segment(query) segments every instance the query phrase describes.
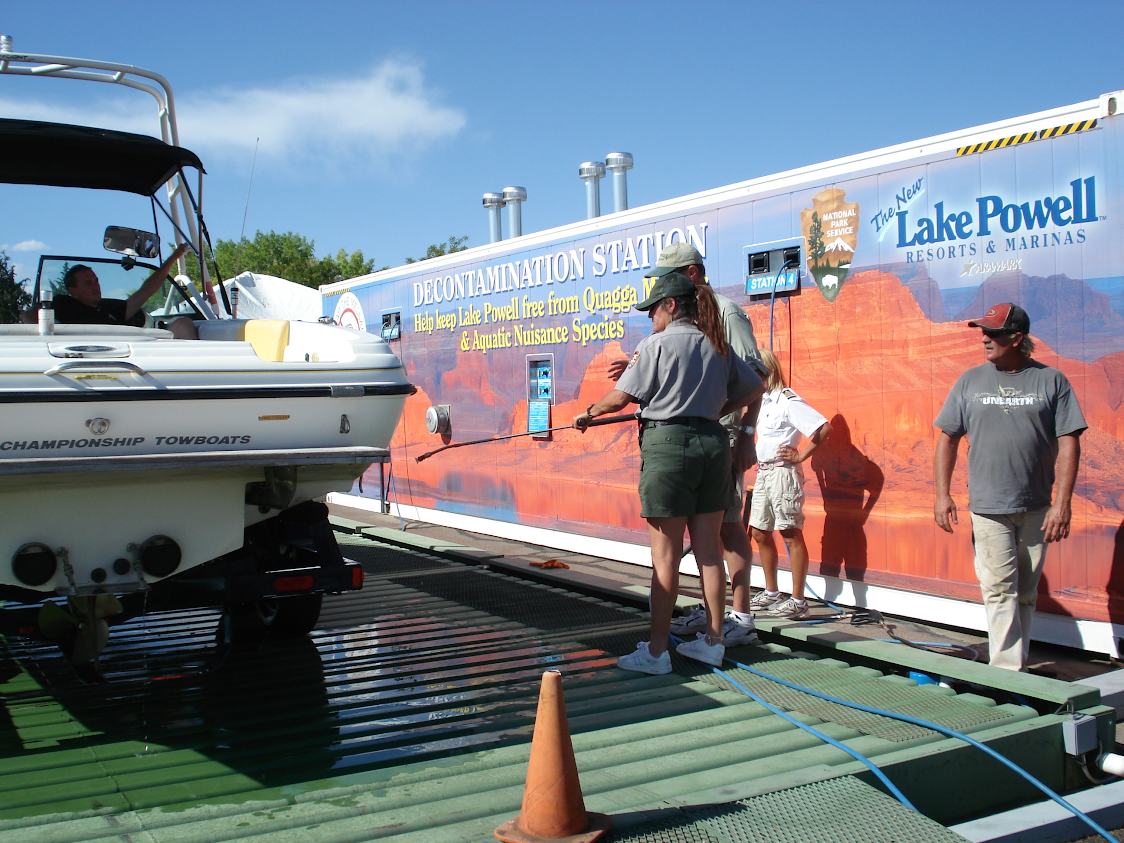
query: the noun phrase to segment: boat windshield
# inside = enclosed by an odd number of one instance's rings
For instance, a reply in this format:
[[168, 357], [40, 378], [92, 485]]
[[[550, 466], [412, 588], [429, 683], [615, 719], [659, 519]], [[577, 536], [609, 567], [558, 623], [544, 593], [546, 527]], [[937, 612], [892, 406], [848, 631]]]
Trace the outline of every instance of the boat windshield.
[[[149, 264], [120, 259], [90, 258], [66, 256], [43, 256], [40, 261], [37, 283], [41, 289], [51, 288], [56, 296], [67, 292], [62, 279], [71, 267], [81, 264], [90, 267], [97, 275], [103, 298], [127, 300], [158, 267]], [[164, 281], [160, 289], [142, 307], [153, 320], [163, 320], [186, 315], [194, 320], [204, 318], [180, 287], [169, 279]]]

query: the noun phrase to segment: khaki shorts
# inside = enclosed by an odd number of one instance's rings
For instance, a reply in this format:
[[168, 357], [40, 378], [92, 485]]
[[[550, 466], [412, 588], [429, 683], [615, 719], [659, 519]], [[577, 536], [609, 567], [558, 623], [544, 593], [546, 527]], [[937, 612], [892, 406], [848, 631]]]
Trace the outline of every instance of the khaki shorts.
[[731, 454], [725, 429], [716, 422], [703, 422], [696, 425], [666, 425], [644, 429], [641, 447], [641, 470], [639, 484], [642, 518], [685, 517], [726, 510], [734, 505], [731, 477]]
[[759, 470], [754, 487], [749, 524], [754, 528], [764, 531], [795, 529], [803, 529], [805, 517], [802, 511], [805, 497], [803, 490], [804, 477], [800, 465], [775, 465]]

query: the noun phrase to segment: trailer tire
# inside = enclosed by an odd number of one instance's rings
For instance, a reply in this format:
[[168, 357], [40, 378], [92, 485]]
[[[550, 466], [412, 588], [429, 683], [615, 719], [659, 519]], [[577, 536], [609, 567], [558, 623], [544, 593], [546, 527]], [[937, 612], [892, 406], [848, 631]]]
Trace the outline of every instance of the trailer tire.
[[270, 598], [234, 605], [230, 607], [236, 638], [241, 639], [259, 640], [267, 635], [271, 638], [283, 640], [297, 638], [307, 635], [316, 626], [322, 606], [323, 594], [306, 594], [280, 598]]
[[268, 625], [270, 637], [278, 639], [290, 639], [306, 636], [314, 629], [319, 619], [324, 594], [318, 593], [279, 598], [269, 601], [276, 604], [276, 610]]

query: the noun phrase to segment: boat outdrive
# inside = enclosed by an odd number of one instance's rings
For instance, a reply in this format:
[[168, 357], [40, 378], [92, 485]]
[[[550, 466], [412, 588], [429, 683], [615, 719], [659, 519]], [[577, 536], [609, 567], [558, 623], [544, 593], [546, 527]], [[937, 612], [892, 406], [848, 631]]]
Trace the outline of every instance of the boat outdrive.
[[[121, 258], [46, 254], [40, 259], [35, 294], [40, 311], [19, 324], [0, 325], [0, 599], [25, 604], [15, 626], [57, 640], [75, 664], [94, 672], [112, 622], [160, 608], [222, 606], [225, 635], [250, 625], [283, 636], [307, 634], [318, 620], [322, 595], [360, 589], [364, 571], [339, 553], [321, 498], [330, 491], [349, 491], [368, 466], [388, 460], [390, 441], [412, 387], [399, 360], [380, 337], [327, 323], [277, 319], [234, 319], [229, 302], [216, 297], [205, 255], [206, 231], [199, 202], [203, 166], [195, 154], [178, 146], [171, 92], [160, 77], [130, 66], [12, 53], [9, 41], [0, 41], [0, 74], [58, 65], [51, 74], [114, 82], [136, 73], [160, 84], [134, 83], [158, 98], [164, 140], [108, 130], [19, 120], [0, 120], [0, 182], [127, 191], [145, 196], [172, 226], [175, 242], [191, 247], [196, 283], [187, 275], [184, 256], [139, 310], [123, 322], [110, 307], [99, 324], [57, 324], [44, 317], [72, 288], [77, 271], [91, 272], [105, 299], [127, 300], [162, 268], [159, 232], [114, 225], [106, 228], [102, 244]], [[195, 339], [178, 339], [171, 329], [186, 321]], [[184, 168], [197, 170], [200, 190], [191, 192]], [[157, 194], [168, 186], [166, 206]]]

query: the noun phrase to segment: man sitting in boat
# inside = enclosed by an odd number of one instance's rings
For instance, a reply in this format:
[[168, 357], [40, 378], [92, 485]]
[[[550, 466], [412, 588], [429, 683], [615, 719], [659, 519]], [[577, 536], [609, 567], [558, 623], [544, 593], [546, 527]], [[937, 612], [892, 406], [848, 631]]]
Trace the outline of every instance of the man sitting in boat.
[[[184, 243], [126, 300], [103, 298], [99, 280], [93, 269], [83, 264], [75, 264], [65, 273], [63, 280], [67, 293], [56, 296], [54, 300], [55, 320], [62, 324], [103, 324], [145, 327], [145, 315], [143, 306], [161, 287], [178, 260], [189, 248]], [[167, 327], [177, 339], [197, 339], [198, 335], [192, 320], [182, 316]]]

